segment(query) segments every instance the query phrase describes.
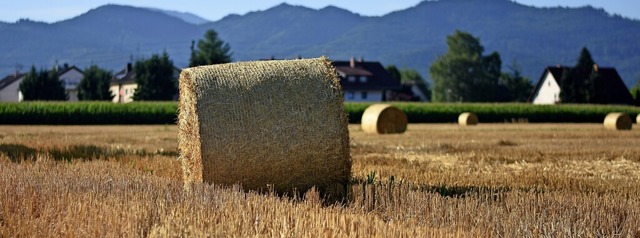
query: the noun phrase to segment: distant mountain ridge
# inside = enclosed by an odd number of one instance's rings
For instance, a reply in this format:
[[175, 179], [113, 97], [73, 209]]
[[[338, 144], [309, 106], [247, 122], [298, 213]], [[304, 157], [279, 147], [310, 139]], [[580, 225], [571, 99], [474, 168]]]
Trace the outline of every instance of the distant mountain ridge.
[[493, 51], [499, 52], [506, 67], [515, 61], [523, 68], [524, 74], [535, 82], [547, 65], [574, 65], [582, 47], [587, 45], [598, 65], [616, 67], [628, 86], [635, 84], [640, 75], [640, 21], [623, 18], [592, 7], [572, 8], [538, 8], [525, 6], [508, 0], [442, 0], [423, 2], [413, 7], [378, 17], [366, 17], [335, 7], [327, 7], [319, 10], [284, 4], [262, 11], [251, 12], [243, 15], [231, 15], [214, 22], [197, 23], [186, 20], [188, 13], [175, 15], [168, 11], [162, 11], [116, 5], [105, 5], [74, 18], [50, 24], [25, 21], [14, 23], [0, 23], [0, 74], [5, 75], [13, 72], [16, 65], [50, 67], [56, 62], [74, 64], [84, 67], [92, 63], [119, 71], [128, 61], [166, 50], [178, 68], [187, 65], [191, 41], [201, 38], [207, 29], [215, 29], [223, 40], [231, 44], [234, 60], [240, 61], [272, 58], [316, 57], [326, 55], [335, 60], [346, 60], [351, 57], [363, 57], [367, 60], [381, 61], [385, 65], [394, 64], [398, 66], [415, 68], [426, 77], [431, 62], [446, 51], [446, 37], [457, 29], [467, 31], [480, 38], [487, 54]]
[[209, 23], [210, 21], [197, 15], [187, 12], [182, 12], [153, 8], [149, 8], [147, 9], [164, 13], [170, 16], [176, 17], [188, 23], [199, 25], [200, 24]]

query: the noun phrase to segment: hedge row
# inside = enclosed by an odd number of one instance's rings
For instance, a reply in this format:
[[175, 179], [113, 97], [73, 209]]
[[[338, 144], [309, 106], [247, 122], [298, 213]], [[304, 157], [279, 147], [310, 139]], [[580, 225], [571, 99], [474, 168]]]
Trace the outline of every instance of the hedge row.
[[177, 103], [173, 102], [154, 102], [136, 103], [118, 104], [107, 102], [24, 102], [20, 103], [0, 103], [0, 124], [35, 124], [58, 125], [89, 125], [112, 124], [174, 124], [176, 121]]
[[[177, 102], [153, 102], [118, 104], [106, 102], [79, 102], [75, 103], [55, 102], [24, 102], [22, 103], [0, 103], [0, 124], [38, 124], [61, 125], [114, 124], [176, 124]], [[541, 105], [519, 104], [457, 103], [446, 104], [434, 103], [392, 103], [406, 113], [410, 123], [429, 123], [456, 122], [459, 114], [463, 112], [473, 112], [477, 114], [481, 122], [510, 122], [517, 121], [540, 122], [583, 122], [600, 123], [609, 112], [625, 112], [635, 118], [640, 112], [640, 107], [597, 105]], [[363, 112], [371, 103], [345, 103], [345, 108], [349, 115], [350, 123], [359, 123]]]
[[[409, 122], [420, 123], [438, 123], [457, 122], [458, 116], [464, 112], [472, 112], [476, 114], [481, 122], [530, 122], [539, 123], [543, 122], [556, 123], [572, 122], [579, 123], [601, 123], [609, 112], [624, 112], [635, 118], [640, 112], [640, 107], [627, 106], [599, 105], [537, 105], [521, 103], [412, 103], [391, 103], [395, 106], [404, 111], [407, 115]], [[359, 123], [363, 111], [370, 104], [360, 103], [346, 104], [346, 106], [352, 123]]]

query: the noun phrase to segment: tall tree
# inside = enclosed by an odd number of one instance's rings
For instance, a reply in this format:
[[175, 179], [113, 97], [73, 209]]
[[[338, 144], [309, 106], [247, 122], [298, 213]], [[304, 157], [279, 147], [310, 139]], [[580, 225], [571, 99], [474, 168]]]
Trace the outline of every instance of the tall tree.
[[596, 85], [596, 82], [591, 82], [590, 78], [596, 80], [600, 77], [596, 77], [592, 78], [591, 74], [592, 74], [595, 63], [590, 53], [586, 47], [582, 47], [581, 53], [575, 66], [563, 72], [560, 82], [561, 91], [560, 96], [562, 103], [589, 103], [590, 101], [597, 93], [593, 92], [589, 92], [591, 87], [588, 86], [589, 84]]
[[500, 75], [501, 62], [499, 54], [495, 52], [487, 56], [482, 55], [484, 48], [480, 43], [479, 39], [468, 33], [456, 30], [454, 34], [447, 37], [448, 52], [437, 58], [430, 68], [429, 73], [433, 81], [432, 100], [435, 102], [448, 102], [457, 101], [478, 102], [497, 101], [498, 82]]
[[112, 73], [108, 71], [98, 67], [97, 65], [93, 65], [84, 70], [84, 78], [80, 82], [78, 86], [78, 96], [79, 100], [92, 100], [96, 101], [107, 100], [111, 100], [113, 96], [110, 91], [110, 81], [112, 77]]
[[133, 99], [137, 101], [151, 101], [172, 100], [177, 92], [176, 78], [174, 76], [174, 67], [173, 63], [169, 58], [168, 54], [165, 51], [161, 56], [156, 54], [152, 55], [151, 59], [143, 59], [136, 62], [134, 66], [135, 80], [138, 86], [134, 93]]
[[597, 68], [597, 66], [592, 66], [593, 70], [586, 79], [585, 86], [586, 86], [584, 94], [586, 103], [597, 104], [604, 104], [608, 103], [607, 100], [607, 92], [604, 80], [605, 80], [600, 73]]
[[511, 71], [510, 73], [502, 73], [500, 80], [500, 85], [503, 87], [504, 91], [501, 96], [501, 101], [514, 102], [526, 102], [528, 99], [533, 89], [533, 85], [529, 79], [521, 75], [521, 71], [519, 66], [516, 62], [512, 62], [514, 63], [509, 67]]
[[640, 76], [638, 76], [638, 79], [636, 85], [630, 89], [630, 91], [635, 100], [635, 102], [636, 106], [640, 106]]
[[42, 70], [37, 71], [34, 65], [24, 79], [19, 85], [19, 89], [22, 94], [24, 101], [33, 101], [37, 100], [50, 101], [64, 101], [69, 99], [64, 87], [64, 83], [59, 78], [58, 73], [56, 68], [50, 71]]
[[231, 62], [231, 57], [232, 53], [230, 52], [231, 48], [228, 43], [223, 42], [218, 36], [218, 34], [212, 29], [205, 32], [204, 39], [198, 40], [197, 46], [198, 50], [194, 48], [196, 42], [192, 41], [191, 48], [191, 56], [189, 64], [189, 67], [193, 67], [202, 65], [206, 65], [226, 63]]
[[384, 68], [389, 72], [392, 78], [397, 80], [402, 81], [402, 78], [399, 69], [394, 65], [388, 65], [388, 66]]

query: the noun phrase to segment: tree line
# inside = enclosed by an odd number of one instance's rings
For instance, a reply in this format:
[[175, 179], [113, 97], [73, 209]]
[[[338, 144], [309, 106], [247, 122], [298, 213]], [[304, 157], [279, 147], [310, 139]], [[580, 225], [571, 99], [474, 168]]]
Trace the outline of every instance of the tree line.
[[[177, 78], [173, 76], [175, 67], [167, 52], [160, 54], [154, 54], [150, 57], [137, 60], [133, 66], [135, 84], [139, 85], [132, 96], [135, 101], [157, 101], [172, 100], [177, 93]], [[23, 96], [23, 101], [64, 101], [68, 99], [64, 84], [60, 79], [56, 66], [51, 70], [37, 69], [34, 65], [26, 75], [25, 79], [19, 84], [19, 89]], [[189, 67], [214, 64], [227, 63], [232, 61], [232, 55], [230, 45], [222, 41], [214, 30], [208, 30], [205, 34], [203, 39], [198, 40], [196, 49], [195, 42], [192, 40]], [[85, 75], [78, 85], [78, 99], [84, 101], [110, 101], [114, 96], [110, 90], [111, 81], [114, 76], [113, 72], [92, 64], [83, 71]]]
[[[484, 48], [478, 38], [466, 32], [456, 30], [453, 34], [446, 37], [447, 52], [436, 59], [429, 69], [433, 87], [415, 69], [397, 68], [394, 64], [386, 67], [391, 76], [405, 84], [414, 85], [434, 102], [527, 102], [534, 87], [530, 80], [522, 75], [519, 65], [515, 62], [508, 66], [509, 72], [502, 72], [502, 62], [498, 51], [484, 56]], [[133, 67], [135, 74], [135, 82], [138, 86], [133, 96], [134, 101], [149, 101], [172, 100], [177, 93], [177, 79], [174, 75], [174, 63], [164, 51], [162, 54], [154, 54], [150, 57], [137, 60]], [[598, 103], [602, 101], [602, 78], [593, 68], [594, 62], [587, 48], [583, 48], [576, 65], [562, 74], [560, 100], [565, 103]], [[67, 100], [68, 96], [55, 68], [50, 71], [38, 70], [33, 66], [18, 88], [23, 93], [23, 100]], [[189, 67], [232, 62], [231, 47], [219, 38], [215, 30], [208, 30], [200, 40], [191, 42]], [[84, 70], [84, 77], [78, 86], [78, 100], [110, 100], [114, 97], [109, 90], [113, 73], [96, 65], [92, 65]], [[631, 90], [636, 98], [640, 97], [640, 83]]]
[[[519, 66], [514, 62], [509, 68], [510, 72], [501, 72], [501, 61], [500, 56], [496, 51], [488, 55], [483, 55], [484, 49], [479, 39], [466, 32], [456, 31], [451, 35], [447, 36], [448, 51], [443, 55], [438, 57], [429, 69], [430, 76], [433, 81], [432, 102], [527, 102], [534, 88], [529, 79], [522, 76]], [[578, 103], [601, 104], [607, 103], [606, 96], [607, 92], [604, 83], [604, 79], [597, 69], [597, 65], [587, 48], [583, 47], [576, 63], [573, 67], [566, 67], [558, 81], [561, 91], [559, 96], [562, 103]], [[640, 79], [638, 84], [630, 90], [638, 105], [640, 105]]]

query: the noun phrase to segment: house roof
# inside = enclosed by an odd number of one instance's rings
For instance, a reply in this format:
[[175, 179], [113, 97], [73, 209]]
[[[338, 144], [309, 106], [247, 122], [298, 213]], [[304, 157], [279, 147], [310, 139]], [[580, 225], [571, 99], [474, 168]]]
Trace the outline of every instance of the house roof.
[[[634, 101], [628, 89], [615, 68], [609, 67], [597, 67], [597, 71], [604, 80], [604, 85], [606, 93], [606, 104], [620, 104], [633, 105]], [[529, 102], [532, 102], [540, 89], [544, 80], [549, 72], [560, 86], [561, 84], [562, 76], [564, 72], [571, 69], [571, 67], [561, 66], [548, 66], [543, 72], [534, 88], [532, 93], [529, 98]]]
[[[400, 89], [401, 85], [400, 80], [394, 79], [382, 65], [381, 63], [373, 61], [356, 61], [352, 60], [350, 61], [333, 61], [332, 64], [342, 78], [341, 83], [343, 90], [385, 90]], [[351, 82], [344, 80], [350, 76], [355, 76], [359, 77], [363, 76], [367, 77], [367, 83], [362, 83], [357, 80], [355, 82]]]
[[[17, 81], [26, 75], [28, 73], [19, 73], [15, 74], [11, 74], [0, 80], [0, 89], [2, 89], [6, 87], [16, 81]], [[78, 68], [74, 65], [74, 66], [64, 68], [56, 73], [60, 76], [72, 70], [76, 70], [82, 74], [84, 74], [84, 72]]]
[[26, 75], [25, 73], [17, 73], [6, 76], [2, 79], [0, 79], [0, 90], [8, 86], [17, 81]]
[[115, 74], [111, 81], [111, 85], [126, 84], [131, 84], [135, 83], [135, 74], [132, 69], [128, 69], [126, 68], [122, 70]]
[[[133, 69], [133, 65], [129, 63], [124, 69], [116, 73], [113, 77], [110, 84], [111, 86], [115, 85], [124, 84], [135, 84], [135, 72]], [[174, 66], [173, 68], [174, 70], [174, 74], [179, 75], [182, 69], [178, 68]]]
[[77, 68], [74, 64], [73, 66], [64, 68], [62, 68], [62, 70], [58, 72], [58, 75], [62, 75], [72, 70], [76, 70], [82, 74], [84, 74], [84, 73], [81, 69]]

